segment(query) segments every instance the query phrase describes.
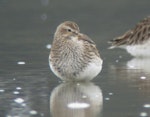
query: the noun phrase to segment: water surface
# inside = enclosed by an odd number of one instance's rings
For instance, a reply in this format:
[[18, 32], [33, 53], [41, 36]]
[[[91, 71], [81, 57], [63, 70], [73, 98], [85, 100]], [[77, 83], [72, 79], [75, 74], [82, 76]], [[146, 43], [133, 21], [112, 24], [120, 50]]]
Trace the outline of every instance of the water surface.
[[[118, 49], [112, 50], [107, 50], [108, 46], [107, 41], [122, 34], [135, 25], [140, 20], [149, 15], [149, 9], [150, 1], [146, 0], [139, 1], [135, 0], [115, 0], [111, 1], [107, 0], [92, 0], [94, 1], [86, 0], [75, 1], [65, 0], [62, 1], [58, 0], [28, 0], [24, 1], [16, 0], [0, 0], [0, 7], [0, 68], [0, 117], [33, 117], [31, 116], [40, 117], [150, 117], [150, 59], [146, 58], [140, 59], [131, 57], [126, 51]], [[87, 34], [95, 41], [104, 61], [103, 70], [92, 82], [70, 84], [72, 83], [63, 83], [49, 70], [48, 61], [49, 50], [46, 46], [52, 42], [53, 34], [58, 24], [66, 20], [71, 20], [77, 22], [80, 27], [81, 32]]]

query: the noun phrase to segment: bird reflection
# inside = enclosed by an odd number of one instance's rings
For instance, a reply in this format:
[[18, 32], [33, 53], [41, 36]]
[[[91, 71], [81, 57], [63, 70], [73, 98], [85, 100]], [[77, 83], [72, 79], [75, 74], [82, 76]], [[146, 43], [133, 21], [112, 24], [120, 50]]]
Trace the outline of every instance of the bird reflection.
[[[137, 93], [138, 91], [141, 97], [143, 96], [146, 101], [146, 97], [149, 97], [150, 97], [150, 58], [146, 57], [148, 58], [134, 58], [126, 62], [124, 63], [126, 64], [121, 64], [121, 66], [116, 65], [112, 65], [110, 68], [111, 74], [112, 77], [116, 78], [117, 84], [124, 84], [129, 87], [136, 87], [137, 91]], [[147, 99], [149, 102], [149, 98]], [[135, 92], [136, 91], [132, 92], [135, 93]]]
[[58, 86], [53, 90], [51, 95], [50, 98], [50, 110], [52, 117], [100, 117], [102, 109], [103, 103], [102, 93], [101, 89], [97, 86], [90, 82], [79, 83], [79, 82], [77, 83], [63, 83]]
[[127, 67], [131, 69], [138, 69], [144, 71], [142, 72], [146, 72], [150, 73], [150, 58], [133, 58], [133, 59], [127, 62]]

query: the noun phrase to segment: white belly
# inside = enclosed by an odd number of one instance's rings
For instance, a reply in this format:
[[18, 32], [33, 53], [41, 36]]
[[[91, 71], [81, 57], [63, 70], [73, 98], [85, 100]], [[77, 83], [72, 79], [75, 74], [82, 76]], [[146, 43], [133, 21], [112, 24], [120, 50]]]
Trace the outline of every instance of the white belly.
[[128, 52], [129, 53], [134, 56], [141, 57], [150, 57], [150, 41], [149, 41], [146, 43], [141, 45], [137, 45], [127, 46], [126, 49]]
[[99, 74], [102, 68], [102, 65], [103, 61], [99, 59], [100, 60], [95, 60], [94, 62], [90, 63], [89, 64], [84, 70], [84, 71], [79, 74], [77, 79], [80, 80], [91, 80]]
[[[63, 80], [68, 80], [66, 81], [71, 80], [76, 81], [87, 80], [91, 80], [99, 74], [102, 68], [102, 65], [103, 61], [99, 58], [94, 60], [92, 61], [94, 62], [89, 63], [87, 67], [85, 68], [84, 69], [84, 70], [80, 72], [80, 73], [76, 75], [76, 77], [72, 74], [73, 75], [67, 75], [71, 77], [63, 76], [61, 76], [61, 74], [55, 70], [51, 63], [52, 62], [49, 62], [51, 70], [52, 70], [55, 75]], [[67, 73], [69, 74], [69, 72]]]

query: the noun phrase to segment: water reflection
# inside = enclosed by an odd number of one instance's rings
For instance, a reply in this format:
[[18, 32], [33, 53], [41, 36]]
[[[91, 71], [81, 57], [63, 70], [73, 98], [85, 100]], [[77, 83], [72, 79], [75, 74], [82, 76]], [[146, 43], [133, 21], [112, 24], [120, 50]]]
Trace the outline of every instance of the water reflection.
[[130, 69], [138, 69], [144, 71], [142, 72], [146, 72], [150, 73], [150, 58], [133, 58], [133, 59], [127, 62], [127, 67]]
[[13, 101], [15, 102], [11, 102], [11, 107], [10, 105], [11, 109], [8, 111], [7, 116], [8, 117], [30, 117], [30, 110], [31, 110], [30, 106], [26, 105], [26, 102], [25, 104], [22, 98], [18, 98]]
[[[114, 64], [109, 66], [110, 78], [110, 80], [106, 83], [111, 84], [112, 87], [115, 87], [114, 94], [116, 94], [115, 98], [117, 101], [118, 102], [114, 105], [120, 112], [124, 112], [124, 114], [125, 116], [127, 112], [128, 113], [127, 117], [130, 113], [131, 116], [136, 116], [147, 117], [150, 115], [150, 111], [148, 109], [150, 108], [149, 104], [150, 90], [150, 59], [148, 58], [134, 58], [128, 61], [124, 61], [124, 59], [120, 59], [118, 63], [114, 63]], [[113, 77], [113, 81], [112, 79]], [[118, 88], [119, 86], [119, 90]], [[121, 97], [122, 95], [122, 99]]]
[[102, 111], [103, 103], [102, 92], [100, 88], [94, 84], [90, 82], [84, 82], [86, 83], [81, 82], [83, 83], [63, 83], [56, 87], [52, 92], [50, 99], [50, 108], [52, 117], [100, 117]]
[[[135, 84], [136, 82], [136, 86], [138, 86], [140, 94], [141, 94], [145, 97], [146, 96], [150, 96], [150, 90], [149, 92], [150, 88], [150, 58], [133, 58], [132, 60], [128, 61], [126, 65], [128, 66], [126, 67], [132, 71], [135, 71], [136, 73], [136, 77], [134, 79]], [[131, 72], [130, 73], [131, 75]]]
[[144, 103], [149, 103], [150, 91], [150, 58], [134, 58], [126, 62], [125, 63], [125, 64], [121, 66], [119, 65], [113, 65], [111, 66], [111, 70], [110, 70], [116, 79], [117, 83], [119, 82], [119, 84], [126, 84], [126, 86], [130, 87], [128, 88], [133, 88], [134, 90], [134, 94], [137, 90], [139, 96], [143, 98], [141, 99], [144, 100]]

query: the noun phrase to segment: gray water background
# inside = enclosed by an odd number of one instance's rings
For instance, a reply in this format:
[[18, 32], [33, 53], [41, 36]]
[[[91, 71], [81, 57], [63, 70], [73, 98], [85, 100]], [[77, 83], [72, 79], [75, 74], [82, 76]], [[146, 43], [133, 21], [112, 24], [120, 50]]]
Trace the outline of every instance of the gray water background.
[[[150, 117], [150, 61], [148, 58], [138, 59], [132, 57], [125, 51], [120, 49], [108, 50], [109, 45], [106, 42], [122, 34], [134, 26], [139, 21], [150, 14], [150, 0], [73, 0], [5, 0], [0, 0], [0, 117], [64, 117], [119, 117]], [[104, 62], [102, 72], [93, 80], [89, 83], [69, 84], [64, 84], [53, 74], [49, 68], [48, 61], [49, 51], [47, 45], [52, 43], [53, 35], [57, 26], [62, 22], [67, 20], [71, 20], [76, 22], [80, 27], [81, 32], [90, 36], [96, 43]], [[69, 110], [66, 106], [68, 101], [87, 102], [84, 104], [90, 104], [91, 108]], [[94, 94], [99, 94], [98, 98], [93, 98]], [[82, 94], [88, 99], [86, 99], [81, 100]], [[23, 64], [19, 64], [19, 62], [23, 62]]]

